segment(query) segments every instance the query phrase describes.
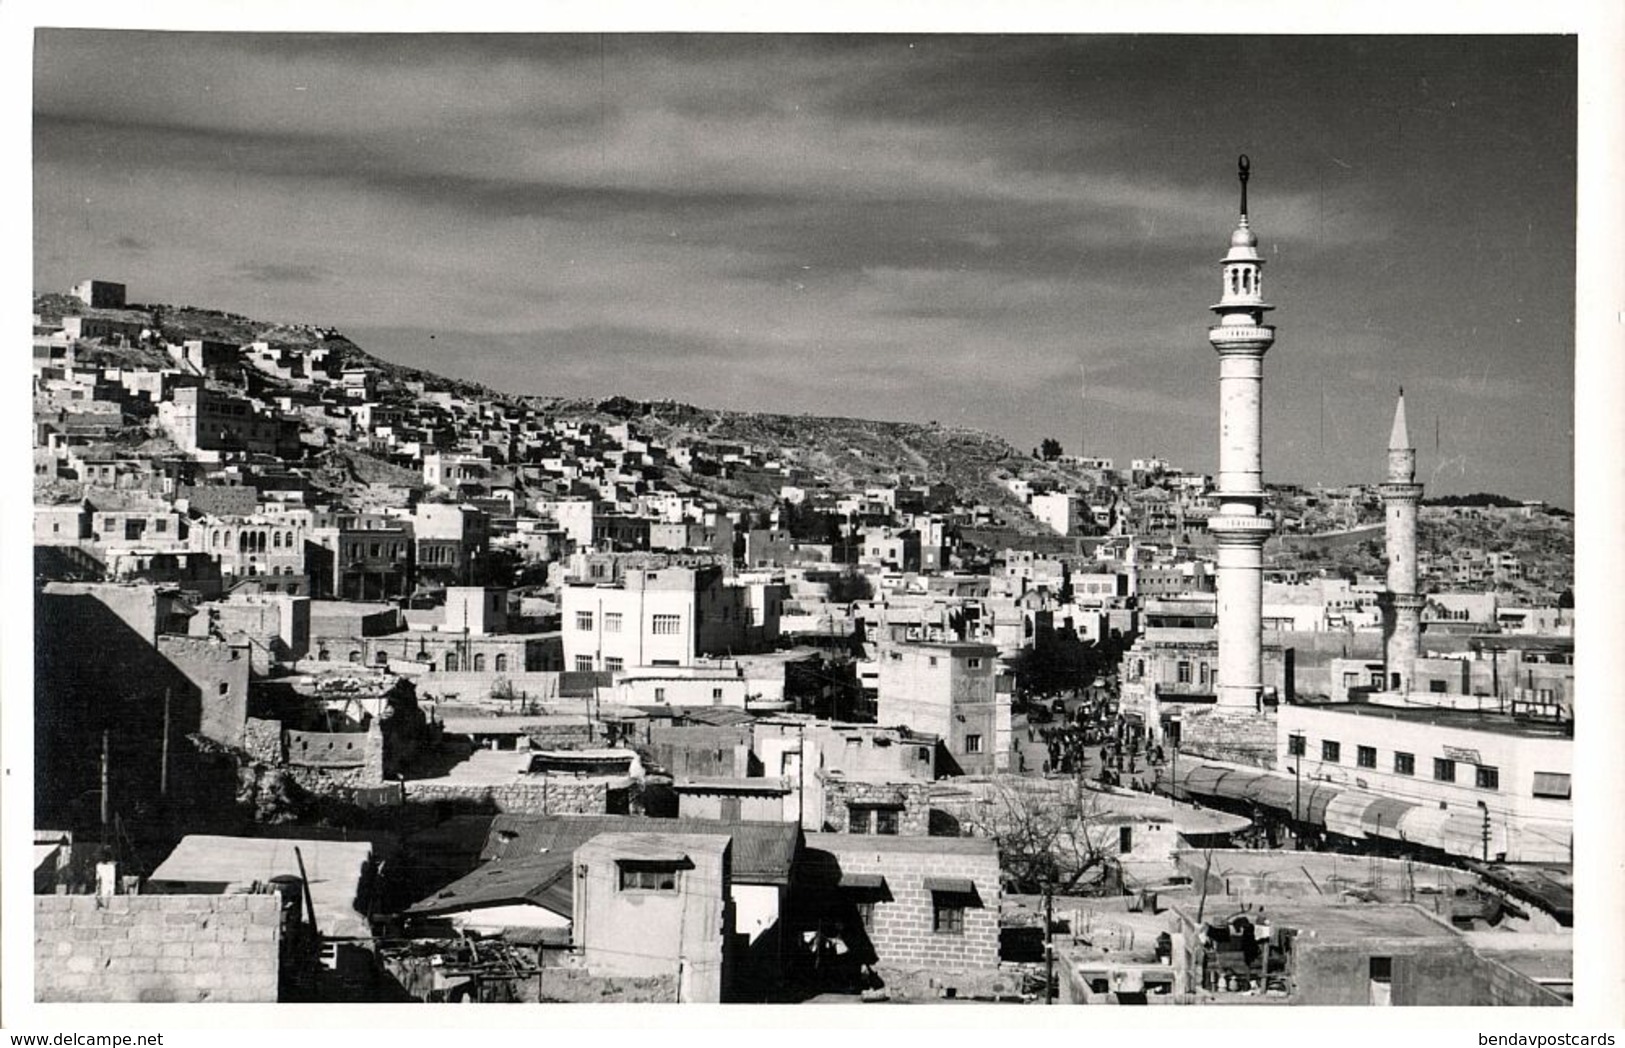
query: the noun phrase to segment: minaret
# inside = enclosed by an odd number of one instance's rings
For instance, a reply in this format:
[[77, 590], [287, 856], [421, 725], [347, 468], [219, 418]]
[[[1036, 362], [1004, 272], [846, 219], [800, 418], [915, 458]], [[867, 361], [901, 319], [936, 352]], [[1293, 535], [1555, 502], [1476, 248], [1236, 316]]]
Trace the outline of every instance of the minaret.
[[1416, 452], [1408, 436], [1403, 391], [1401, 387], [1388, 448], [1387, 480], [1380, 488], [1386, 512], [1387, 590], [1379, 599], [1383, 622], [1384, 658], [1389, 690], [1409, 692], [1413, 683], [1415, 662], [1419, 648], [1420, 612], [1425, 599], [1417, 593], [1417, 514], [1424, 487], [1415, 481]]
[[1216, 695], [1218, 712], [1259, 711], [1262, 701], [1262, 548], [1274, 525], [1265, 515], [1262, 473], [1262, 361], [1274, 340], [1274, 327], [1263, 323], [1264, 313], [1272, 308], [1264, 302], [1261, 289], [1261, 259], [1247, 213], [1248, 157], [1240, 156], [1241, 214], [1222, 265], [1224, 295], [1212, 308], [1219, 317], [1208, 338], [1220, 357], [1220, 449], [1217, 494], [1220, 506], [1207, 524], [1217, 544], [1218, 665]]

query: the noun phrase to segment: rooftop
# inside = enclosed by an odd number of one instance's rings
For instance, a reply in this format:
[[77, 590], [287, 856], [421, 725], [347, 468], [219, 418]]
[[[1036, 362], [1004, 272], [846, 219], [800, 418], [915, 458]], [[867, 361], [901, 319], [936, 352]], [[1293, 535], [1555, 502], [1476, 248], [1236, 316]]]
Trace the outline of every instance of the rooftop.
[[858, 852], [901, 853], [982, 856], [996, 857], [998, 853], [996, 842], [988, 838], [970, 837], [919, 837], [812, 832], [805, 835], [807, 847], [838, 854]]
[[660, 819], [637, 816], [603, 815], [560, 815], [552, 816], [498, 815], [492, 823], [481, 858], [500, 859], [548, 854], [568, 854], [600, 833], [662, 831], [678, 833], [726, 834], [733, 839], [733, 879], [739, 882], [786, 884], [800, 841], [800, 828], [793, 823], [691, 819]]
[[268, 883], [277, 876], [299, 876], [302, 861], [319, 928], [324, 934], [356, 937], [369, 935], [369, 924], [357, 907], [359, 891], [374, 849], [370, 843], [297, 839], [272, 839], [203, 835], [185, 836], [147, 881], [153, 891], [227, 893], [234, 887]]
[[1283, 709], [1298, 708], [1417, 724], [1493, 733], [1528, 738], [1572, 739], [1572, 724], [1520, 718], [1494, 712], [1425, 706], [1398, 707], [1368, 703], [1297, 703], [1285, 705]]
[[[1300, 938], [1306, 937], [1316, 945], [1356, 944], [1373, 940], [1412, 939], [1459, 939], [1459, 934], [1415, 905], [1406, 903], [1370, 903], [1329, 900], [1324, 904], [1307, 904], [1296, 901], [1287, 905], [1275, 904], [1250, 910], [1247, 915], [1254, 920], [1263, 917], [1274, 927], [1299, 928]], [[1203, 922], [1212, 923], [1227, 918], [1232, 913], [1210, 899]], [[1188, 901], [1182, 901], [1172, 908], [1194, 921], [1195, 907]]]

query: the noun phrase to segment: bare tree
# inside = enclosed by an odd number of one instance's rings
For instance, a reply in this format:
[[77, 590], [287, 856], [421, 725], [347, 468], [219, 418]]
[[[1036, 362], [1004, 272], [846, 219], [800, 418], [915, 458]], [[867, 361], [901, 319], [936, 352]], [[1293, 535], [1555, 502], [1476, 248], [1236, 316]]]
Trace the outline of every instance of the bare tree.
[[972, 835], [988, 837], [997, 844], [1004, 881], [1016, 892], [1048, 895], [1072, 892], [1105, 861], [1101, 845], [1104, 834], [1099, 794], [1086, 788], [1080, 778], [1061, 781], [1010, 776], [997, 778], [978, 791], [983, 794], [971, 804], [961, 823]]

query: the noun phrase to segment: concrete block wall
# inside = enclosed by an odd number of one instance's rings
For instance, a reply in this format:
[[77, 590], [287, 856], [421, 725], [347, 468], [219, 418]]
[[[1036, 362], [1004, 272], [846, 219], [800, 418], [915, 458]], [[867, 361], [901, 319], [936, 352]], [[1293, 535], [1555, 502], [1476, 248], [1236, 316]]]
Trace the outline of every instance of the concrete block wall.
[[[928, 852], [871, 852], [856, 845], [850, 849], [842, 847], [838, 854], [842, 873], [875, 873], [884, 876], [889, 895], [874, 906], [870, 936], [877, 958], [875, 969], [888, 984], [910, 981], [912, 973], [926, 971], [945, 978], [951, 974], [998, 968], [999, 952], [1000, 877], [996, 854], [980, 855]], [[924, 887], [925, 877], [968, 877], [975, 883], [981, 906], [964, 909], [964, 932], [958, 936], [933, 932], [933, 893]]]
[[35, 896], [35, 996], [40, 1002], [276, 1002], [279, 984], [280, 910], [278, 897], [268, 895], [122, 895], [103, 900], [93, 896]]

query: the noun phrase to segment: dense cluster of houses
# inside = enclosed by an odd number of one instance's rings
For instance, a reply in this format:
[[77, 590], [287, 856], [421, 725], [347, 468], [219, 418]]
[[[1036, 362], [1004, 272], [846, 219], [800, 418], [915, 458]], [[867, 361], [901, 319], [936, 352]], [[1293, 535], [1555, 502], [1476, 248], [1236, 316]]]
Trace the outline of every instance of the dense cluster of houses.
[[[517, 398], [385, 376], [332, 331], [240, 343], [166, 337], [162, 310], [129, 307], [120, 284], [84, 281], [79, 314], [35, 323], [36, 723], [36, 967], [44, 999], [794, 1000], [819, 993], [1031, 999], [1038, 964], [1021, 958], [1005, 826], [1011, 792], [1056, 783], [1036, 735], [1052, 715], [1017, 669], [1035, 656], [1085, 645], [1100, 656], [1098, 676], [1074, 682], [1064, 719], [1084, 696], [1121, 749], [1179, 748], [1181, 722], [1212, 702], [1215, 604], [1212, 552], [1202, 542], [1212, 483], [1160, 460], [1064, 462], [1096, 482], [1071, 491], [1007, 475], [1009, 495], [1054, 535], [980, 549], [964, 537], [997, 513], [926, 477], [843, 491], [781, 448], [656, 435], [613, 413], [571, 417]], [[1377, 797], [1400, 746], [1477, 755], [1475, 784], [1435, 778], [1458, 807], [1499, 791], [1495, 826], [1410, 818], [1364, 830], [1360, 813], [1254, 785], [1232, 798], [1195, 756], [1137, 793], [1101, 787], [1088, 806], [1044, 793], [1086, 848], [1106, 913], [1165, 914], [1156, 993], [1223, 993], [1214, 929], [1151, 896], [1214, 886], [1193, 856], [1271, 819], [1353, 844], [1408, 842], [1427, 860], [1559, 860], [1570, 839], [1564, 725], [1572, 723], [1572, 611], [1498, 605], [1493, 594], [1430, 594], [1423, 670], [1445, 696], [1425, 713], [1369, 705], [1351, 722], [1346, 704], [1381, 689], [1380, 581], [1282, 575], [1265, 592], [1266, 654], [1278, 716], [1278, 768]], [[1080, 1000], [1145, 992], [1146, 979], [1084, 957], [1049, 984]], [[1447, 914], [1416, 917], [1414, 893], [1391, 923], [1441, 955], [1479, 954]], [[256, 934], [205, 942], [167, 931], [171, 907]], [[1522, 717], [1519, 731], [1437, 723], [1441, 707]], [[1498, 899], [1531, 894], [1481, 874], [1474, 888]], [[764, 493], [755, 504], [719, 495], [717, 482]]]

